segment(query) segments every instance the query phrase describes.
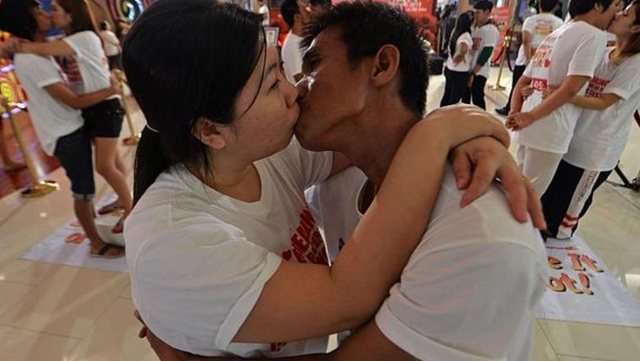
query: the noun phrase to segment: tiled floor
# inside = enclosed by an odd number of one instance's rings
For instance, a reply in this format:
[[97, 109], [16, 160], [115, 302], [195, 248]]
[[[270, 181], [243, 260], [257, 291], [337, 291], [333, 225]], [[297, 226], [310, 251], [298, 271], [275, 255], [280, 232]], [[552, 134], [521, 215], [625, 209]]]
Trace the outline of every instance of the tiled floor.
[[[128, 278], [126, 274], [19, 260], [27, 250], [73, 217], [67, 182], [60, 168], [49, 176], [61, 183], [61, 190], [40, 199], [24, 200], [14, 193], [0, 199], [0, 360], [58, 361], [139, 360], [149, 361], [157, 359], [145, 342], [136, 337], [139, 325], [132, 315], [133, 309], [130, 298]], [[593, 208], [580, 227], [584, 239], [629, 289], [640, 299], [640, 194], [606, 185], [598, 192]], [[640, 328], [618, 327], [540, 320], [536, 324], [534, 361], [579, 361], [583, 360], [640, 361]], [[630, 144], [621, 162], [629, 176], [634, 175], [640, 166], [640, 159], [634, 158], [640, 150], [640, 129], [634, 129]], [[429, 109], [436, 107], [442, 93], [442, 76], [432, 77], [429, 95]], [[493, 101], [503, 104], [504, 94], [488, 93], [489, 109], [494, 109]], [[121, 151], [131, 166], [134, 148], [122, 146]], [[99, 197], [109, 191], [102, 179], [96, 175]], [[140, 113], [135, 114], [138, 130], [143, 124]]]

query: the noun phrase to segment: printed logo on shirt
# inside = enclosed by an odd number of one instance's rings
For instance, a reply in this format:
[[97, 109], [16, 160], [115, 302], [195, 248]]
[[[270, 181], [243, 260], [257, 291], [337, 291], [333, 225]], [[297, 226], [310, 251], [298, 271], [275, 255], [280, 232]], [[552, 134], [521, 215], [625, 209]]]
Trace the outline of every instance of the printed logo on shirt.
[[541, 19], [536, 22], [536, 24], [534, 28], [534, 32], [541, 35], [547, 35], [553, 32], [553, 22], [550, 21], [545, 19]]
[[602, 96], [603, 92], [606, 87], [610, 82], [610, 80], [594, 77], [589, 83], [588, 87], [586, 91], [586, 96], [589, 97], [599, 98]]
[[304, 263], [323, 264], [328, 265], [327, 257], [323, 240], [316, 223], [307, 205], [300, 215], [300, 221], [296, 230], [290, 239], [291, 249], [282, 252], [283, 259], [291, 260], [294, 256], [298, 263]]
[[530, 84], [531, 87], [535, 90], [539, 91], [543, 91], [547, 89], [548, 85], [548, 83], [546, 79], [534, 78], [532, 78]]
[[476, 51], [479, 50], [480, 46], [482, 43], [482, 37], [474, 37], [473, 39], [473, 43], [472, 50]]
[[75, 56], [65, 56], [63, 57], [57, 57], [56, 60], [61, 68], [64, 72], [66, 74], [67, 84], [74, 92], [78, 93], [82, 92], [83, 83], [83, 79], [80, 70], [79, 65]]
[[557, 39], [557, 36], [548, 36], [539, 47], [537, 47], [533, 57], [531, 61], [533, 67], [540, 68], [551, 68], [551, 54], [554, 45]]

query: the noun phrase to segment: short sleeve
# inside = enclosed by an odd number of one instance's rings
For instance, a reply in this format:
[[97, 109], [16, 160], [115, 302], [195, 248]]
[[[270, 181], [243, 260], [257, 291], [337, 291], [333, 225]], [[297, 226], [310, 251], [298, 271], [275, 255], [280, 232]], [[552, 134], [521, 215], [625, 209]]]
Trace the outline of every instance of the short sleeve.
[[283, 158], [289, 167], [293, 167], [293, 171], [298, 181], [298, 185], [305, 189], [312, 185], [320, 182], [329, 177], [333, 163], [333, 152], [315, 152], [304, 149], [294, 137], [288, 147], [282, 154]]
[[[199, 215], [192, 212], [175, 223], [167, 230], [148, 240], [140, 247], [133, 260], [128, 259], [131, 272], [134, 301], [147, 325], [164, 341], [175, 348], [202, 355], [215, 355], [217, 350], [226, 350], [235, 335], [248, 316], [258, 299], [264, 286], [280, 265], [281, 258], [263, 248], [248, 241], [242, 231], [228, 224], [214, 220], [207, 214]], [[136, 236], [134, 228], [127, 236]]]
[[526, 67], [523, 73], [523, 77], [524, 76], [528, 78], [531, 78], [533, 69], [532, 68], [534, 62], [532, 60]]
[[614, 94], [625, 100], [626, 100], [633, 94], [640, 91], [640, 70], [640, 57], [636, 55], [629, 59], [627, 59], [620, 65], [611, 81], [606, 87], [603, 92], [605, 94]]
[[74, 50], [78, 60], [85, 58], [89, 54], [93, 54], [98, 53], [102, 51], [102, 47], [100, 39], [94, 32], [90, 31], [82, 31], [69, 36], [62, 39]]
[[567, 76], [582, 76], [593, 77], [595, 69], [603, 57], [606, 50], [606, 38], [603, 32], [599, 31], [599, 32], [590, 34], [581, 38], [575, 51], [571, 58], [568, 68]]
[[375, 321], [382, 333], [392, 342], [418, 359], [457, 361], [524, 360], [522, 356], [530, 350], [536, 307], [544, 291], [544, 259], [535, 255], [529, 248], [506, 242], [498, 242], [488, 245], [477, 243], [434, 252], [409, 263], [403, 272], [401, 282], [391, 289], [390, 295], [376, 315]]
[[533, 17], [528, 17], [524, 22], [522, 26], [522, 31], [526, 31], [532, 34], [534, 33], [535, 25], [534, 20], [533, 22]]
[[473, 44], [473, 41], [469, 33], [463, 33], [458, 39], [458, 45], [464, 43], [465, 45], [466, 43], [468, 47], [471, 48]]
[[16, 66], [16, 73], [20, 79], [28, 79], [39, 88], [43, 88], [58, 83], [64, 83], [64, 78], [58, 66], [51, 58], [28, 54], [19, 54], [20, 58], [18, 61], [20, 62], [20, 66]]

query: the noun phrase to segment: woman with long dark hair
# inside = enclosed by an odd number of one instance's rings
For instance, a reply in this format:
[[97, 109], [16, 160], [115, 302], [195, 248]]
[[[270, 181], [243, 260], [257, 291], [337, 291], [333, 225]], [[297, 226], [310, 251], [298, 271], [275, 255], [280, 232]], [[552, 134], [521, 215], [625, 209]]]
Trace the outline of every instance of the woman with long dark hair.
[[586, 214], [592, 202], [594, 192], [603, 184], [615, 167], [623, 152], [634, 120], [633, 114], [640, 105], [640, 24], [640, 0], [634, 0], [624, 11], [619, 13], [608, 27], [608, 31], [616, 36], [616, 45], [609, 50], [596, 69], [584, 96], [576, 96], [570, 103], [584, 109], [578, 118], [568, 151], [563, 157], [550, 185], [542, 197], [545, 217], [547, 219], [549, 236], [562, 239], [571, 238], [577, 228], [579, 220]]
[[[102, 43], [94, 27], [85, 2], [72, 0], [53, 0], [51, 16], [54, 26], [65, 31], [66, 37], [61, 40], [47, 43], [21, 43], [18, 52], [31, 53], [48, 56], [71, 56], [70, 60], [76, 62], [80, 73], [70, 77], [72, 88], [78, 95], [109, 87], [111, 83], [109, 67]], [[132, 210], [132, 198], [126, 179], [126, 168], [117, 150], [117, 144], [122, 125], [124, 112], [120, 102], [120, 96], [114, 95], [93, 106], [82, 110], [86, 128], [94, 140], [96, 170], [113, 189], [118, 197], [113, 203], [104, 207], [97, 212], [104, 214], [120, 209], [124, 210], [124, 214], [112, 229], [114, 233], [122, 233], [124, 219]]]
[[470, 53], [473, 43], [471, 36], [471, 27], [473, 23], [473, 12], [468, 11], [461, 14], [457, 19], [454, 31], [452, 33], [449, 43], [449, 55], [446, 61], [444, 74], [446, 80], [444, 93], [439, 106], [444, 106], [458, 103], [462, 100], [463, 96], [468, 90], [467, 86], [472, 57]]

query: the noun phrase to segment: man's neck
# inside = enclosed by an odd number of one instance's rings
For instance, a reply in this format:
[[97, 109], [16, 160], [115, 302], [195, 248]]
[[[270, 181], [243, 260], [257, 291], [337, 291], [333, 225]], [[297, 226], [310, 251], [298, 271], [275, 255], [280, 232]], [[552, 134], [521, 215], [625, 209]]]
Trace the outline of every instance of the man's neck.
[[291, 29], [291, 32], [296, 35], [300, 37], [304, 37], [304, 25], [303, 25], [298, 22], [297, 21]]
[[348, 157], [354, 165], [361, 169], [375, 186], [380, 186], [387, 172], [393, 157], [405, 136], [411, 128], [420, 119], [414, 113], [409, 110], [396, 98], [397, 102], [380, 102], [379, 106], [371, 107], [350, 121], [353, 129], [346, 129], [344, 133], [351, 136], [345, 136], [344, 142], [336, 149]]
[[599, 13], [595, 10], [593, 10], [583, 15], [579, 15], [573, 18], [574, 21], [582, 21], [587, 23], [601, 30], [604, 30], [600, 24], [599, 23]]

